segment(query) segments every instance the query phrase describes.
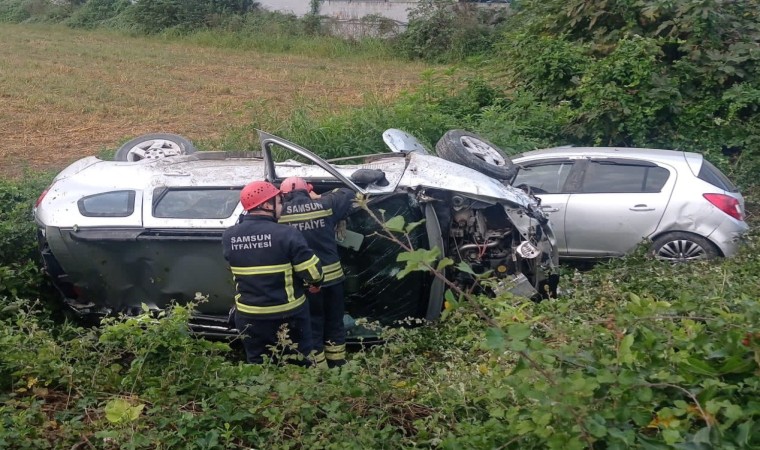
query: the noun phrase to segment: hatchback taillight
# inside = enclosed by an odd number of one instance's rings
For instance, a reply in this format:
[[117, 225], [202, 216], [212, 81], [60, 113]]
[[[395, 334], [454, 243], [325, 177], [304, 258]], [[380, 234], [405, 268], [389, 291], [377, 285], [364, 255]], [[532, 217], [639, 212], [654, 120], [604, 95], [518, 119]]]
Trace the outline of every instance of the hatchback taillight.
[[744, 220], [744, 215], [739, 201], [733, 197], [728, 195], [713, 193], [707, 193], [702, 196], [719, 209], [730, 216], [738, 220]]

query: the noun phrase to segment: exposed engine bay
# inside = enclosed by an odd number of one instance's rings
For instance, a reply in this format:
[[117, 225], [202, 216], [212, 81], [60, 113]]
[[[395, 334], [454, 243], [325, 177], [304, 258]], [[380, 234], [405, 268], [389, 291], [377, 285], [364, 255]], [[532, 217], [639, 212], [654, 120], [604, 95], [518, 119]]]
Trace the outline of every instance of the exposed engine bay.
[[[448, 201], [450, 207], [448, 212], [441, 211], [440, 207], [435, 209], [441, 219], [442, 233], [448, 236], [448, 247], [445, 254], [458, 262], [465, 262], [476, 275], [487, 274], [500, 280], [498, 291], [509, 290], [518, 295], [534, 298], [554, 296], [556, 289], [556, 281], [538, 283], [537, 271], [541, 268], [544, 273], [556, 271], [553, 262], [549, 259], [542, 259], [542, 255], [548, 255], [539, 248], [543, 235], [543, 228], [540, 220], [530, 217], [523, 209], [517, 208], [512, 210], [505, 205], [477, 200], [460, 195], [452, 195]], [[473, 275], [460, 270], [455, 277], [455, 283], [465, 286], [470, 285], [475, 281]], [[443, 220], [441, 213], [450, 215], [450, 220]]]

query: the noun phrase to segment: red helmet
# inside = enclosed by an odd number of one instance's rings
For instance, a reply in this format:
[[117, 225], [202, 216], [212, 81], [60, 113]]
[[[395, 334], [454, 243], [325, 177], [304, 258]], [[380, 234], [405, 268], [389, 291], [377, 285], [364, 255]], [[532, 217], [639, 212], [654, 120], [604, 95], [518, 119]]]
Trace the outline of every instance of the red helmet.
[[270, 183], [263, 181], [254, 181], [245, 186], [240, 193], [241, 204], [246, 211], [253, 209], [273, 198], [280, 193], [279, 189]]
[[298, 190], [304, 190], [308, 192], [311, 192], [313, 188], [311, 184], [308, 183], [303, 179], [299, 177], [289, 177], [284, 180], [281, 184], [280, 189], [283, 194], [286, 194]]

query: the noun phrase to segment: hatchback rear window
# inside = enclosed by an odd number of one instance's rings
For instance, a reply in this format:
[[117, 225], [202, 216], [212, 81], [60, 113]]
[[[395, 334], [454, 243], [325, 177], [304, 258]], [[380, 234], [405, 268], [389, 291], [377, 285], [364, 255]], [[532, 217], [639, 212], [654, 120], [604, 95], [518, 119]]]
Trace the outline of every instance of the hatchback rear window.
[[81, 198], [77, 203], [79, 211], [83, 216], [92, 217], [129, 217], [134, 211], [135, 191], [130, 191], [125, 190], [121, 191], [115, 191], [96, 194]]
[[218, 219], [227, 218], [231, 216], [239, 202], [240, 188], [171, 189], [159, 188], [154, 194], [153, 216], [159, 218], [206, 219]]
[[738, 192], [738, 188], [716, 167], [706, 160], [703, 160], [703, 163], [697, 176], [698, 178], [719, 188], [729, 192]]
[[588, 165], [580, 192], [587, 193], [659, 193], [671, 174], [667, 169], [651, 164], [625, 164], [593, 161]]

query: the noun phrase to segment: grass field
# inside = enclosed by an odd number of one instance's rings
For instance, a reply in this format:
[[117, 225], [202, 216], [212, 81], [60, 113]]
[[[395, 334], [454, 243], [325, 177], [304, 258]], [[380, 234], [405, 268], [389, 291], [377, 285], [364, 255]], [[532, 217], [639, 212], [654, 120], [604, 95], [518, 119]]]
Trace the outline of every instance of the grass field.
[[21, 176], [25, 169], [58, 169], [81, 157], [96, 154], [105, 149], [113, 149], [129, 138], [149, 132], [172, 132], [184, 135], [197, 143], [212, 145], [226, 134], [255, 122], [257, 126], [273, 127], [296, 109], [303, 108], [313, 115], [319, 116], [362, 105], [366, 98], [383, 101], [390, 100], [417, 83], [424, 66], [411, 63], [358, 57], [328, 60], [317, 57], [262, 53], [98, 32], [84, 32], [59, 27], [0, 24], [0, 142], [0, 176], [13, 178]]

